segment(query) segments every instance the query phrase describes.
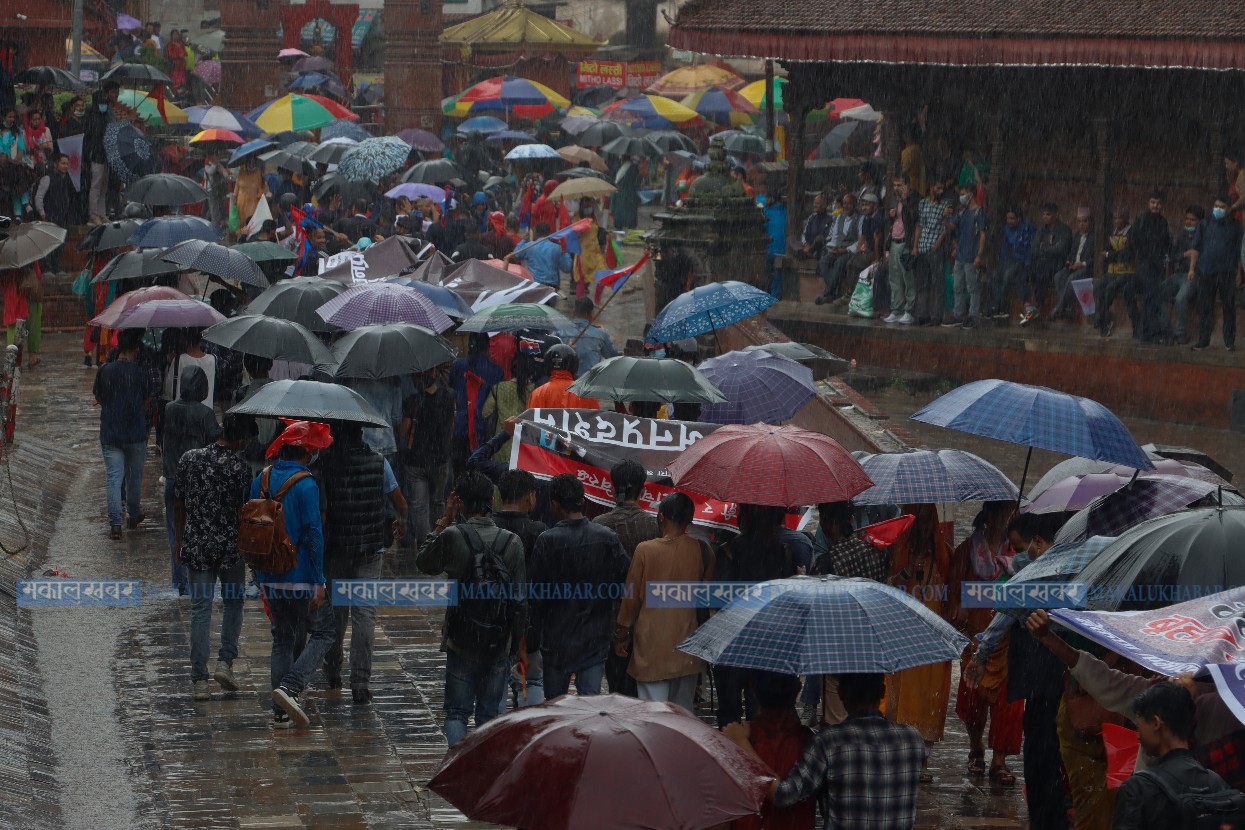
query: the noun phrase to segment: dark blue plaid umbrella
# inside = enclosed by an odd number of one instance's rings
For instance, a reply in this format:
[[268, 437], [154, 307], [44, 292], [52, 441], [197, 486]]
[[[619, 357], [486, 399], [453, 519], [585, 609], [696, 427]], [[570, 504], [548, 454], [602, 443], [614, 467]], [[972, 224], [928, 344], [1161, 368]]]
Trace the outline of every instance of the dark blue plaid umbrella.
[[937, 451], [923, 450], [868, 455], [858, 459], [875, 485], [854, 498], [853, 502], [859, 504], [911, 504], [976, 501], [1015, 500], [1019, 494], [1018, 488], [1002, 471], [978, 456], [961, 450], [946, 449]]
[[[1046, 582], [1076, 582], [1075, 577], [1108, 546], [1115, 541], [1115, 537], [1105, 536], [1095, 536], [1087, 540], [1053, 545], [1036, 561], [1023, 568], [1007, 581], [1011, 583]], [[1002, 613], [1016, 621], [1023, 621], [1034, 608], [998, 608]]]
[[224, 235], [214, 226], [200, 217], [185, 215], [169, 215], [146, 220], [129, 239], [129, 244], [142, 248], [167, 248], [185, 241], [195, 239], [210, 242], [219, 242]]
[[705, 378], [723, 393], [726, 403], [710, 404], [702, 407], [700, 420], [710, 423], [732, 424], [778, 423], [789, 419], [816, 395], [811, 369], [788, 358], [762, 351], [746, 352], [734, 351], [705, 361], [698, 367]]
[[651, 344], [670, 342], [713, 332], [759, 313], [776, 302], [774, 297], [762, 290], [737, 280], [706, 284], [684, 294], [669, 303], [658, 315], [646, 339]]
[[790, 674], [892, 673], [917, 666], [958, 659], [969, 640], [907, 593], [868, 579], [828, 577], [798, 577], [760, 583], [751, 587], [752, 595], [737, 599], [694, 632], [677, 648], [711, 663]]

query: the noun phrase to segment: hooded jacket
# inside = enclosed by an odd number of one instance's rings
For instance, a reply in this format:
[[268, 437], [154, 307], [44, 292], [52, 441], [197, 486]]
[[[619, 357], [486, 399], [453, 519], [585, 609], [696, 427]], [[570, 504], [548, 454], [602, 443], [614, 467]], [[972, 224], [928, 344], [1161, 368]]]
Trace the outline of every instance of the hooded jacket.
[[[535, 203], [532, 210], [531, 226], [534, 228], [539, 222], [547, 222], [552, 232], [570, 222], [561, 220], [567, 218], [560, 214], [557, 203], [551, 200], [551, 195], [560, 183], [551, 179], [544, 183], [542, 195]], [[561, 213], [565, 213], [564, 207]]]
[[565, 370], [555, 370], [551, 372], [549, 381], [533, 391], [528, 402], [528, 408], [560, 408], [593, 409], [599, 408], [597, 400], [580, 397], [569, 391], [568, 387], [573, 384], [574, 379], [570, 372]]
[[169, 403], [165, 409], [163, 431], [163, 469], [166, 479], [171, 481], [176, 472], [177, 463], [186, 451], [204, 447], [219, 439], [221, 432], [212, 408], [205, 404], [208, 394], [207, 376], [201, 367], [191, 365], [182, 371], [178, 400]]

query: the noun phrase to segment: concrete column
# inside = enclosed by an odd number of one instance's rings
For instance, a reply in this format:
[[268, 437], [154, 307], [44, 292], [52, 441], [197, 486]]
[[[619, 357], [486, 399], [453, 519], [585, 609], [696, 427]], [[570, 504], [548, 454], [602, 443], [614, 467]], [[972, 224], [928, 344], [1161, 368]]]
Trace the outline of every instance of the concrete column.
[[[1111, 122], [1109, 118], [1099, 117], [1094, 120], [1094, 128], [1096, 159], [1095, 193], [1093, 207], [1094, 214], [1095, 242], [1099, 251], [1105, 250], [1112, 225], [1112, 191], [1113, 182], [1111, 164]], [[1106, 272], [1100, 256], [1095, 254], [1093, 267], [1095, 276], [1101, 276]]]
[[225, 107], [245, 112], [284, 93], [280, 81], [280, 67], [277, 60], [278, 42], [276, 36], [282, 5], [281, 0], [220, 0], [221, 27], [226, 33], [225, 47], [222, 54], [221, 103]]
[[441, 123], [442, 76], [441, 49], [438, 38], [442, 28], [442, 0], [385, 0], [384, 7], [386, 41], [384, 65], [385, 85], [385, 130], [388, 135], [413, 126], [439, 134]]
[[799, 249], [799, 238], [809, 206], [803, 205], [803, 189], [804, 164], [807, 153], [805, 142], [805, 116], [819, 104], [813, 103], [818, 96], [819, 77], [810, 72], [792, 66], [789, 72], [788, 83], [784, 90], [784, 103], [790, 117], [789, 128], [792, 132], [788, 160], [787, 193], [787, 224], [788, 250]]

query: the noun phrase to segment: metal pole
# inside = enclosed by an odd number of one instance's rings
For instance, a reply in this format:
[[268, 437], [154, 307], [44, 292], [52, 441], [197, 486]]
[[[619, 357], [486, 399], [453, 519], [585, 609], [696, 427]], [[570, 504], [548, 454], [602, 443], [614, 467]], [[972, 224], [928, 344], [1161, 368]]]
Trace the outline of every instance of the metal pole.
[[773, 59], [766, 59], [765, 64], [765, 113], [767, 125], [766, 148], [769, 161], [773, 161], [776, 155], [775, 140], [774, 80]]
[[72, 22], [72, 48], [70, 70], [75, 78], [80, 77], [83, 28], [84, 0], [74, 0]]

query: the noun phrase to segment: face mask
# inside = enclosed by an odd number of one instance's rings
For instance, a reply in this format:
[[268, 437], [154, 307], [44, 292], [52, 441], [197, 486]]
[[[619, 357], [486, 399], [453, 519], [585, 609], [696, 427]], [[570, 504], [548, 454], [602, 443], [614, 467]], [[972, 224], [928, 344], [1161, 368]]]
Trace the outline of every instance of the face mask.
[[589, 217], [594, 215], [594, 208], [590, 207], [587, 207], [581, 210], [581, 215], [585, 217]]
[[76, 108], [72, 111], [75, 118], [81, 118], [85, 113], [85, 109], [81, 108]]
[[961, 205], [966, 206], [971, 202], [971, 198], [968, 194], [963, 194], [959, 196], [959, 201]]
[[107, 112], [108, 108], [108, 104], [97, 104], [97, 108], [99, 112]]
[[311, 455], [311, 457], [308, 462], [308, 466], [316, 464], [320, 457], [320, 452], [316, 452]]
[[1197, 229], [1196, 225], [1192, 226], [1186, 226], [1184, 230], [1188, 234], [1192, 235]]
[[1215, 219], [1222, 219], [1226, 217], [1227, 212], [1225, 208], [1215, 207], [1212, 210], [1212, 214]]
[[1031, 561], [1027, 552], [1017, 554], [1013, 559], [1013, 564], [1014, 572], [1018, 573], [1032, 562]]

